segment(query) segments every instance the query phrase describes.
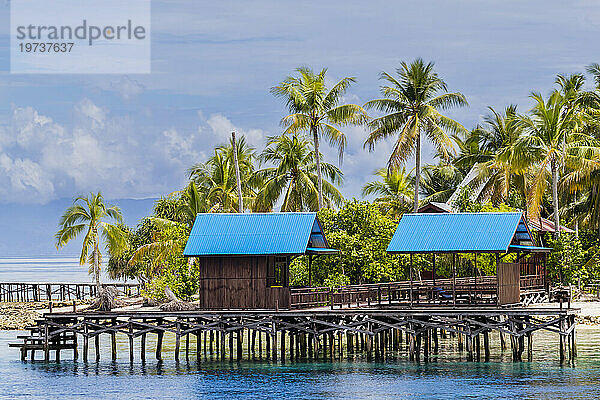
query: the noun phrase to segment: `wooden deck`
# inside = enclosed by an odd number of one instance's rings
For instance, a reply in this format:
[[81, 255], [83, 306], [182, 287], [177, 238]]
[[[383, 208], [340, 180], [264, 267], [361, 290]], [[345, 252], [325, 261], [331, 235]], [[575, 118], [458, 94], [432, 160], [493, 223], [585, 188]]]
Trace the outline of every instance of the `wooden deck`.
[[[155, 356], [162, 360], [163, 337], [166, 333], [175, 337], [174, 359], [180, 361], [183, 340], [186, 360], [194, 353], [199, 362], [209, 356], [219, 359], [241, 360], [245, 355], [250, 359], [264, 356], [273, 360], [330, 358], [334, 355], [364, 355], [367, 360], [386, 358], [389, 353], [405, 348], [411, 360], [427, 359], [438, 351], [438, 337], [450, 336], [457, 341], [459, 351], [466, 351], [468, 360], [490, 359], [490, 333], [497, 333], [503, 349], [508, 346], [505, 337], [509, 339], [513, 361], [521, 361], [527, 339], [527, 358], [531, 359], [533, 334], [541, 329], [558, 334], [557, 348], [561, 362], [568, 358], [572, 361], [576, 355], [575, 330], [575, 308], [465, 308], [455, 309], [446, 307], [410, 308], [399, 307], [382, 309], [371, 307], [334, 309], [326, 307], [306, 310], [201, 311], [167, 312], [148, 309], [124, 310], [109, 312], [76, 312], [47, 314], [29, 329], [30, 334], [20, 337], [21, 343], [10, 344], [21, 349], [21, 358], [34, 360], [36, 351], [42, 352], [44, 361], [51, 361], [51, 351], [55, 353], [54, 361], [61, 361], [61, 351], [70, 350], [76, 360], [81, 352], [85, 363], [89, 358], [90, 339], [94, 341], [95, 359], [101, 358], [99, 342], [101, 335], [111, 337], [111, 359], [117, 359], [116, 335], [127, 337], [129, 344], [129, 357], [132, 363], [138, 357], [146, 361], [147, 335], [156, 335]], [[140, 338], [136, 351], [135, 338]]]

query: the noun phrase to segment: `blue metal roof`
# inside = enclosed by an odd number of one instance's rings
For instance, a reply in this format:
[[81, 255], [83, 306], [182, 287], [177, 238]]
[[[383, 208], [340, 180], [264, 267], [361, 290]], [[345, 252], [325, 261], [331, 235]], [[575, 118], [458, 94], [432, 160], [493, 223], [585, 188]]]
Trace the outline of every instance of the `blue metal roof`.
[[327, 243], [315, 213], [307, 212], [305, 213], [250, 213], [232, 214], [209, 213], [197, 215], [184, 251], [184, 256], [246, 255], [305, 254], [312, 234], [318, 240], [311, 240], [311, 247], [327, 247]]
[[507, 252], [510, 244], [533, 243], [532, 237], [521, 212], [510, 212], [506, 213], [450, 213], [428, 214], [405, 214], [400, 220], [394, 235], [386, 250], [392, 253], [481, 252]]

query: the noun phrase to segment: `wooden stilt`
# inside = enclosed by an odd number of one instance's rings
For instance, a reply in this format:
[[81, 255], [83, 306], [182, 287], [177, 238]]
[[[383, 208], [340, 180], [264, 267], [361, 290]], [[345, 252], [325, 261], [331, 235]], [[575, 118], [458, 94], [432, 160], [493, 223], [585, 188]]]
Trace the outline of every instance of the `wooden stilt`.
[[[84, 333], [83, 337], [84, 341], [83, 346], [83, 359], [84, 363], [87, 363], [88, 361], [89, 341], [89, 337], [88, 335], [89, 333], [89, 328], [87, 324], [84, 324]], [[32, 361], [34, 359], [33, 355], [32, 357]]]
[[181, 324], [178, 322], [176, 322], [175, 344], [175, 352], [174, 357], [176, 362], [179, 362], [180, 350], [181, 330]]
[[128, 328], [129, 330], [128, 334], [129, 344], [129, 353], [130, 363], [133, 363], [134, 359], [134, 338], [133, 325], [130, 319]]
[[143, 333], [141, 336], [140, 351], [140, 358], [144, 363], [146, 359], [145, 351], [146, 353], [146, 333]]
[[116, 361], [117, 359], [117, 353], [116, 338], [116, 334], [114, 331], [110, 333], [111, 339], [111, 349], [112, 361]]
[[100, 335], [98, 334], [96, 334], [94, 338], [95, 344], [95, 355], [96, 361], [97, 363], [100, 359]]
[[234, 357], [233, 342], [234, 338], [233, 336], [233, 332], [229, 332], [229, 357], [230, 361], [233, 361]]
[[190, 339], [190, 335], [191, 334], [187, 333], [185, 335], [185, 355], [186, 361], [189, 361], [189, 355], [190, 343], [189, 337]]
[[225, 360], [226, 354], [225, 334], [225, 330], [221, 330], [220, 339], [219, 338], [220, 343], [221, 353], [221, 359], [222, 361]]
[[484, 331], [483, 333], [484, 351], [485, 362], [488, 362], [490, 358], [490, 350], [489, 333], [488, 331]]
[[280, 336], [280, 343], [281, 347], [280, 356], [282, 362], [286, 361], [285, 360], [286, 352], [286, 343], [285, 332], [286, 331], [282, 330]]
[[158, 360], [162, 360], [162, 354], [161, 356], [163, 337], [164, 333], [162, 330], [158, 330], [160, 331], [157, 331], [157, 335], [156, 354], [156, 359]]
[[236, 351], [237, 361], [242, 360], [243, 350], [243, 329], [241, 329], [237, 331], [237, 347]]

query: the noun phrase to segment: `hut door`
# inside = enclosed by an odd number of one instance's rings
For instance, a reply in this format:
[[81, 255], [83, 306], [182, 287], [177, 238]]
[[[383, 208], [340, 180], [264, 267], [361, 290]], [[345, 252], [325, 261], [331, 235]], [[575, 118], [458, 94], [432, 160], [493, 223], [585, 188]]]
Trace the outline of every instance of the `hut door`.
[[498, 302], [500, 305], [515, 304], [520, 302], [520, 263], [499, 263], [497, 269], [498, 291]]

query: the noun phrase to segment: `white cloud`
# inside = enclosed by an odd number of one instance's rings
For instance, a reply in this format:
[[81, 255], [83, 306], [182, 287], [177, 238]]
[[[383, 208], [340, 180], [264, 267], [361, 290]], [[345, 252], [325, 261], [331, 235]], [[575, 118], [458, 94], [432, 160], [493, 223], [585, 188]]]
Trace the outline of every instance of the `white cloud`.
[[132, 99], [136, 97], [145, 91], [145, 86], [141, 83], [127, 76], [124, 76], [119, 80], [111, 83], [110, 85], [111, 89], [115, 91], [120, 95], [122, 99], [127, 101]]
[[212, 114], [206, 119], [201, 111], [198, 115], [200, 119], [201, 123], [199, 130], [200, 135], [212, 142], [217, 139], [216, 145], [228, 142], [232, 132], [236, 132], [237, 137], [244, 137], [248, 143], [256, 147], [263, 147], [267, 133], [261, 129], [245, 129], [235, 126], [228, 118], [221, 114]]
[[100, 190], [108, 198], [135, 198], [157, 196], [180, 188], [186, 181], [185, 170], [195, 163], [205, 161], [214, 147], [227, 141], [231, 131], [236, 131], [259, 149], [263, 147], [265, 132], [259, 129], [244, 129], [234, 125], [228, 118], [221, 114], [211, 114], [207, 119], [199, 112], [197, 122], [199, 128], [174, 127], [166, 128], [156, 127], [146, 120], [147, 114], [142, 113], [138, 118], [128, 115], [115, 115], [109, 110], [98, 105], [87, 97], [73, 106], [72, 124], [60, 123], [30, 107], [17, 107], [13, 109], [9, 123], [0, 127], [0, 202], [46, 202], [55, 198], [71, 197], [75, 194]]
[[21, 200], [25, 199], [29, 202], [42, 203], [46, 202], [53, 198], [54, 192], [54, 187], [51, 178], [45, 170], [37, 163], [29, 159], [23, 159], [19, 158], [13, 159], [8, 155], [3, 152], [0, 156], [0, 197], [5, 201]]

